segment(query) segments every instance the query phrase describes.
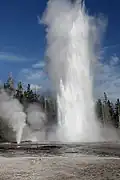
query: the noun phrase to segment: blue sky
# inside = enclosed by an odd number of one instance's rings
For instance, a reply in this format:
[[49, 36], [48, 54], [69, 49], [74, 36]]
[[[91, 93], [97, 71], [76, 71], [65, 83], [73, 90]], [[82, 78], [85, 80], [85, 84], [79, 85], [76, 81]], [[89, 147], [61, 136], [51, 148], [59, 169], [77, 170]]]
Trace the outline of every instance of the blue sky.
[[[34, 85], [36, 84], [48, 87], [49, 85], [45, 75], [42, 70], [44, 63], [43, 63], [45, 47], [45, 34], [44, 27], [38, 23], [37, 16], [41, 16], [45, 8], [47, 0], [11, 0], [1, 0], [0, 3], [0, 78], [2, 81], [6, 80], [9, 72], [13, 72], [12, 73], [16, 83], [19, 80], [21, 80], [25, 83], [30, 83]], [[114, 97], [119, 95], [120, 83], [119, 61], [120, 53], [120, 30], [119, 21], [120, 13], [119, 9], [120, 5], [120, 0], [113, 0], [86, 0], [86, 6], [90, 14], [97, 14], [101, 13], [108, 18], [108, 24], [104, 38], [102, 52], [102, 57], [105, 63], [100, 65], [100, 73], [97, 77], [96, 89], [98, 94], [106, 90], [110, 95], [110, 96]]]

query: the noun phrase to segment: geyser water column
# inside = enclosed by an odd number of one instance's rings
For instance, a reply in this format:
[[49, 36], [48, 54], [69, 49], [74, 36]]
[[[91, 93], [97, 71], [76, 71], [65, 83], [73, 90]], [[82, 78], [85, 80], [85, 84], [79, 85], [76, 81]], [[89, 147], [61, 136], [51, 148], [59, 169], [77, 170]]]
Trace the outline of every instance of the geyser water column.
[[92, 90], [92, 65], [96, 59], [95, 48], [98, 38], [97, 34], [96, 21], [93, 17], [88, 16], [85, 10], [84, 3], [81, 1], [76, 1], [76, 3], [72, 4], [71, 1], [63, 0], [50, 0], [48, 4], [47, 8], [43, 16], [43, 22], [47, 27], [47, 41], [48, 45], [47, 48], [46, 55], [48, 59], [48, 72], [56, 91], [57, 100], [58, 106], [58, 115], [59, 129], [62, 135], [60, 140], [73, 142], [80, 141], [95, 141], [99, 140], [99, 128], [97, 124], [95, 114], [93, 97]]

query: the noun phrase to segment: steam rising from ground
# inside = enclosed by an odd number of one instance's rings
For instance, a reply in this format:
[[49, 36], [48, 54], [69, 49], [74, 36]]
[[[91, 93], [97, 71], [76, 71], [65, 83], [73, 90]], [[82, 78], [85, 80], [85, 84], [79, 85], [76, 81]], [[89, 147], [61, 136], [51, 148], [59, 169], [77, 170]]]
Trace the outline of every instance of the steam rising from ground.
[[56, 91], [57, 100], [58, 108], [58, 118], [60, 134], [60, 140], [69, 141], [97, 141], [101, 140], [101, 131], [100, 127], [97, 122], [94, 108], [93, 93], [93, 86], [92, 82], [93, 78], [93, 66], [97, 59], [97, 51], [100, 44], [100, 34], [104, 27], [102, 21], [89, 16], [85, 11], [85, 7], [83, 1], [76, 1], [76, 3], [72, 4], [71, 1], [65, 0], [49, 0], [48, 5], [43, 17], [42, 21], [46, 26], [48, 47], [47, 48], [46, 55], [48, 62], [48, 72]]
[[[11, 141], [17, 141], [17, 143], [20, 143], [20, 141], [29, 141], [27, 140], [34, 142], [49, 142], [47, 141], [54, 142], [60, 140], [64, 140], [64, 132], [60, 134], [60, 138], [59, 139], [58, 132], [56, 132], [56, 127], [55, 125], [51, 127], [48, 133], [46, 128], [47, 126], [47, 118], [45, 114], [42, 110], [39, 104], [30, 104], [27, 109], [25, 114], [24, 110], [23, 112], [23, 107], [19, 102], [17, 99], [15, 99], [7, 94], [6, 92], [2, 91], [1, 90], [0, 97], [0, 133], [6, 140]], [[101, 138], [99, 141], [110, 140], [117, 140], [119, 136], [117, 132], [110, 127], [104, 127], [106, 128], [102, 129]]]
[[37, 130], [35, 131], [41, 130], [43, 129], [46, 122], [46, 118], [47, 120], [45, 113], [44, 114], [40, 106], [36, 104], [30, 104], [29, 107], [28, 106], [26, 113], [27, 111], [27, 122], [31, 128], [33, 130]]
[[30, 104], [27, 109], [26, 111], [27, 115], [27, 124], [24, 129], [23, 134], [23, 140], [40, 141], [45, 141], [46, 137], [46, 133], [45, 130], [46, 132], [45, 126], [47, 122], [47, 118], [45, 113], [42, 110], [40, 106], [41, 105], [35, 104]]
[[6, 140], [11, 141], [17, 141], [18, 145], [22, 140], [41, 141], [39, 140], [44, 141], [45, 139], [45, 130], [46, 116], [41, 109], [39, 105], [35, 104], [32, 104], [28, 106], [27, 111], [27, 115], [24, 111], [22, 104], [19, 103], [19, 101], [11, 96], [9, 96], [6, 92], [2, 90], [0, 93], [0, 133]]
[[[2, 91], [0, 94], [0, 122], [1, 120], [0, 124], [2, 125], [3, 124], [5, 125], [12, 130], [11, 133], [15, 133], [17, 143], [20, 143], [22, 135], [23, 129], [25, 125], [26, 117], [26, 115], [23, 111], [23, 107], [22, 106], [17, 99], [15, 99], [8, 95], [6, 92]], [[11, 137], [10, 133], [8, 136], [7, 132], [8, 134], [7, 130], [5, 133], [4, 131], [4, 135], [5, 135], [7, 139], [11, 138]]]

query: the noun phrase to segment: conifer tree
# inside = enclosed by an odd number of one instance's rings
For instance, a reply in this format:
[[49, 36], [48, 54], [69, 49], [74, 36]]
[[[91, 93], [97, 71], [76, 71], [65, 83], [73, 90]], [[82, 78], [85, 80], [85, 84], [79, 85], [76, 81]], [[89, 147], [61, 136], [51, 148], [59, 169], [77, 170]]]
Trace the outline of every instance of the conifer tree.
[[109, 101], [106, 93], [104, 91], [104, 96], [103, 107], [103, 111], [104, 123], [107, 124], [111, 124], [112, 122], [112, 116], [111, 115], [112, 111], [110, 101]]
[[120, 109], [120, 102], [118, 98], [115, 104], [115, 120], [114, 118], [115, 122], [115, 126], [118, 128], [119, 127], [119, 123]]
[[21, 103], [22, 103], [23, 97], [23, 89], [22, 82], [18, 82], [17, 86], [16, 93], [15, 97], [18, 98]]
[[103, 107], [101, 99], [98, 99], [96, 103], [96, 112], [97, 116], [100, 121], [103, 121], [103, 114], [102, 105]]

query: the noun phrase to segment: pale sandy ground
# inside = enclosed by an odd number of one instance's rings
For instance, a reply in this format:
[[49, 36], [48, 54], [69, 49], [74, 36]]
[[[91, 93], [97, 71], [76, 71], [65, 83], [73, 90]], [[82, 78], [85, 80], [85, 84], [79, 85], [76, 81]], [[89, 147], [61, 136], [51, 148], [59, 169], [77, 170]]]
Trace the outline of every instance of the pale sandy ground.
[[40, 157], [15, 157], [9, 158], [1, 157], [0, 160], [0, 180], [16, 180], [14, 179], [23, 180], [120, 180], [120, 159], [118, 158], [107, 157], [99, 158], [94, 156], [90, 156], [74, 155], [70, 154], [72, 155], [62, 156]]

